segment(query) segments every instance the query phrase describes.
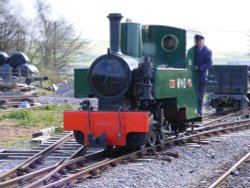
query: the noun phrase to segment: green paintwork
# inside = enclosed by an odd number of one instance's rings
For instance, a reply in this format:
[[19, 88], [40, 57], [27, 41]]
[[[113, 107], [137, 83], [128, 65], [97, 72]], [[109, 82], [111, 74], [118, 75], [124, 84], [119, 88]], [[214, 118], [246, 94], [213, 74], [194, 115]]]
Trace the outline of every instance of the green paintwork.
[[[142, 31], [143, 45], [143, 56], [149, 56], [153, 58], [153, 63], [154, 67], [158, 67], [158, 66], [163, 64], [172, 67], [184, 68], [185, 67], [186, 49], [186, 31], [184, 30], [172, 27], [165, 26], [149, 25], [148, 27], [144, 26]], [[178, 45], [176, 49], [170, 52], [167, 52], [163, 47], [162, 41], [164, 37], [170, 35], [172, 35], [176, 37], [178, 41]]]
[[[149, 25], [145, 25], [141, 26], [140, 24], [134, 23], [123, 23], [121, 29], [121, 50], [124, 54], [132, 56], [138, 58], [142, 58], [147, 55], [153, 59], [153, 67], [157, 67], [160, 65], [167, 65], [171, 67], [181, 68], [185, 68], [186, 48], [186, 32], [185, 30], [173, 27], [165, 26]], [[164, 37], [170, 35], [177, 37], [178, 45], [175, 50], [169, 52], [164, 50], [162, 42]]]
[[[154, 69], [154, 95], [157, 100], [171, 99], [176, 98], [176, 105], [172, 100], [168, 100], [169, 104], [168, 105], [174, 108], [186, 108], [186, 115], [187, 119], [191, 119], [197, 117], [197, 73], [194, 69], [193, 63], [194, 61], [194, 47], [187, 51], [186, 46], [187, 34], [185, 30], [172, 27], [152, 25], [147, 26], [134, 23], [123, 23], [121, 26], [121, 50], [123, 54], [142, 60], [144, 56], [148, 56], [152, 58], [152, 62]], [[92, 93], [88, 85], [88, 69], [75, 69], [75, 97], [79, 98], [82, 97], [88, 97], [92, 95]], [[163, 49], [162, 42], [163, 38], [168, 35], [175, 36], [178, 41], [178, 45], [176, 49], [172, 51], [167, 51]], [[175, 80], [175, 88], [170, 88], [170, 80]], [[191, 79], [192, 86], [188, 85]], [[183, 85], [178, 85], [181, 81]]]
[[[194, 67], [195, 50], [195, 49], [193, 46], [192, 48], [190, 48], [187, 52], [187, 67], [191, 72], [192, 70], [192, 76], [193, 84], [195, 89], [196, 95], [199, 93], [198, 92], [198, 74]], [[198, 106], [198, 101], [196, 101], [196, 105]], [[198, 99], [198, 96], [195, 97], [197, 98], [195, 99]]]
[[[193, 79], [192, 70], [186, 69], [161, 68], [159, 68], [155, 70], [155, 80], [154, 84], [155, 98], [158, 99], [176, 98], [177, 102], [176, 107], [179, 108], [186, 108], [186, 113], [187, 119], [189, 119], [193, 118], [197, 116], [197, 100], [196, 91], [195, 87], [193, 83]], [[174, 82], [171, 87], [171, 82], [173, 83]]]
[[[194, 50], [193, 48], [188, 51], [188, 56], [186, 53], [186, 38], [187, 34], [185, 30], [167, 26], [148, 25], [140, 26], [139, 24], [129, 23], [122, 23], [121, 40], [121, 49], [124, 54], [131, 55], [134, 57], [142, 59], [145, 55], [151, 57], [154, 69], [154, 84], [155, 98], [160, 100], [165, 99], [172, 98], [176, 98], [177, 104], [172, 106], [178, 108], [186, 108], [186, 113], [187, 119], [191, 119], [197, 116], [197, 87], [196, 72], [193, 67], [194, 57]], [[172, 51], [166, 51], [163, 47], [162, 41], [164, 37], [169, 35], [175, 36], [178, 42], [178, 45], [176, 49]], [[174, 89], [169, 87], [170, 80], [174, 80], [176, 85]], [[192, 84], [192, 87], [189, 87], [188, 80], [191, 80]], [[130, 52], [131, 49], [135, 50], [137, 53], [134, 54]], [[178, 87], [178, 85], [181, 81], [184, 85]], [[137, 36], [139, 32], [143, 36]], [[164, 65], [162, 69], [157, 67]], [[141, 57], [139, 52], [141, 49]], [[164, 68], [165, 65], [168, 68]], [[142, 46], [141, 43], [141, 38], [142, 40]]]
[[83, 98], [88, 97], [93, 94], [92, 93], [91, 89], [89, 88], [88, 79], [88, 68], [83, 68], [85, 69], [74, 69], [74, 94], [75, 98]]
[[121, 49], [122, 53], [133, 57], [140, 58], [142, 57], [142, 41], [141, 28], [141, 24], [135, 23], [122, 23], [121, 26]]

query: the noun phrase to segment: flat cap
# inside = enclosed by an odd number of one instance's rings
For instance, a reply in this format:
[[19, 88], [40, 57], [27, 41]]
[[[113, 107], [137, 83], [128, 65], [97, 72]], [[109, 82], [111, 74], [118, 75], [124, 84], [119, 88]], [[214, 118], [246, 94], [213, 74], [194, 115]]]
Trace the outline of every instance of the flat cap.
[[201, 34], [195, 34], [194, 39], [196, 40], [200, 40], [204, 39], [204, 36]]

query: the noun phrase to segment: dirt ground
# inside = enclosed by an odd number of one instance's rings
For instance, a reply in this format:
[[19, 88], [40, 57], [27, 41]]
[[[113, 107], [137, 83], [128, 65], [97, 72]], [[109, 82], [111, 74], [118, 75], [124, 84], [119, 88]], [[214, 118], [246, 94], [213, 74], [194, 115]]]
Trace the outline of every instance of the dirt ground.
[[39, 131], [41, 129], [40, 127], [22, 126], [18, 126], [14, 123], [10, 121], [1, 121], [0, 124], [0, 149], [12, 148], [16, 148], [21, 149], [25, 146], [22, 145], [27, 145], [28, 141], [32, 138], [32, 133]]

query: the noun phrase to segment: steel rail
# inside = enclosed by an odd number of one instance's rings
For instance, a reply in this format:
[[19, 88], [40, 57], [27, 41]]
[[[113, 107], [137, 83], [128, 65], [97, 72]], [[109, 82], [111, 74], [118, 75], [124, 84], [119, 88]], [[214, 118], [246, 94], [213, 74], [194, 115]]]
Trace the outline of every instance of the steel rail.
[[[79, 163], [84, 163], [88, 159], [96, 158], [102, 156], [104, 153], [104, 151], [102, 150], [85, 156], [80, 157], [70, 160], [63, 162], [65, 163], [60, 164], [50, 172], [42, 178], [32, 183], [25, 187], [26, 188], [30, 188], [43, 186], [45, 184], [49, 183], [49, 182], [58, 172], [63, 170], [64, 169], [68, 167], [77, 165]], [[96, 163], [92, 165], [95, 166], [96, 164]], [[105, 161], [107, 160], [106, 158]], [[1, 187], [1, 183], [0, 185]]]
[[237, 169], [245, 162], [250, 158], [250, 152], [249, 152], [244, 156], [236, 163], [227, 171], [221, 176], [213, 183], [208, 187], [210, 188], [215, 188], [220, 186], [231, 174], [233, 172]]
[[[101, 171], [101, 169], [106, 168], [105, 166], [114, 164], [126, 160], [130, 160], [141, 156], [151, 152], [159, 150], [167, 146], [171, 145], [182, 144], [193, 141], [194, 139], [198, 139], [222, 132], [223, 133], [228, 131], [232, 131], [241, 129], [246, 128], [250, 128], [250, 120], [243, 120], [245, 121], [227, 123], [223, 123], [211, 126], [212, 127], [206, 127], [198, 131], [204, 131], [202, 132], [193, 132], [192, 135], [185, 135], [179, 138], [172, 138], [165, 141], [165, 143], [161, 144], [148, 148], [143, 149], [117, 158], [118, 159], [104, 159], [105, 161], [101, 163], [101, 162], [96, 163], [82, 169], [84, 173], [80, 172], [70, 176], [62, 179], [55, 182], [51, 182], [56, 175], [63, 169], [65, 169], [68, 167], [76, 165], [77, 163], [86, 162], [86, 156], [81, 157], [70, 160], [72, 158], [68, 158], [66, 161], [62, 161], [57, 164], [52, 166], [53, 167], [48, 167], [38, 171], [20, 177], [0, 183], [0, 187], [9, 185], [13, 185], [21, 182], [31, 177], [34, 175], [36, 181], [35, 181], [26, 187], [37, 187], [46, 185], [48, 187], [62, 184], [62, 182], [68, 181], [75, 178], [85, 177], [91, 176], [91, 172], [97, 171]], [[37, 161], [37, 158], [33, 160]], [[29, 166], [28, 164], [24, 166]]]
[[[33, 182], [35, 183], [28, 185], [27, 188], [36, 187], [40, 187], [40, 186], [48, 188], [51, 187], [55, 187], [59, 186], [59, 187], [70, 181], [72, 182], [76, 182], [81, 178], [85, 179], [90, 176], [94, 173], [94, 174], [100, 171], [101, 171], [109, 166], [114, 166], [119, 163], [123, 162], [125, 160], [131, 160], [142, 156], [148, 153], [153, 153], [151, 152], [157, 151], [166, 147], [166, 146], [173, 145], [185, 144], [185, 143], [193, 141], [193, 140], [198, 138], [199, 139], [204, 137], [208, 137], [214, 134], [217, 134], [221, 132], [224, 133], [224, 132], [250, 128], [250, 120], [248, 120], [236, 127], [235, 126], [231, 127], [227, 127], [223, 129], [210, 130], [199, 133], [193, 134], [195, 135], [186, 136], [169, 140], [164, 143], [137, 151], [131, 153], [114, 159], [105, 159], [102, 161], [91, 165], [82, 169], [81, 170], [81, 171], [67, 177], [65, 177], [59, 180], [54, 182], [50, 182], [52, 176], [59, 172], [60, 168], [71, 164], [61, 164], [61, 167], [59, 167], [54, 171], [47, 175], [45, 179], [41, 179], [44, 181]], [[233, 123], [237, 125], [238, 122]]]
[[73, 137], [73, 133], [71, 132], [53, 144], [29, 158], [18, 165], [14, 168], [6, 172], [1, 175], [0, 176], [0, 182], [2, 182], [4, 181], [11, 176], [18, 173], [18, 172], [26, 170], [30, 165], [43, 158], [66, 142], [72, 139]]
[[223, 120], [230, 117], [236, 113], [230, 113], [230, 114], [217, 118], [203, 124], [201, 125], [204, 126], [211, 125], [211, 124], [222, 121]]
[[187, 132], [187, 133], [194, 132], [199, 132], [201, 131], [214, 129], [223, 128], [231, 126], [237, 127], [239, 125], [247, 123], [250, 123], [250, 119], [245, 119], [247, 120], [244, 120], [236, 122], [225, 122], [212, 125], [199, 128], [196, 129], [192, 131]]
[[[207, 126], [213, 124], [217, 122], [219, 122], [225, 119], [235, 116], [248, 113], [250, 112], [250, 108], [246, 108], [244, 109], [239, 111], [233, 112], [231, 111], [233, 110], [229, 110], [224, 113], [228, 113], [228, 114], [218, 118], [214, 119], [213, 119], [210, 121], [203, 124], [201, 125], [203, 126]], [[201, 118], [203, 119], [201, 120], [210, 120], [208, 119], [214, 115], [218, 115], [218, 113], [213, 113], [215, 114], [211, 114]]]
[[[77, 156], [80, 153], [84, 151], [86, 151], [87, 148], [83, 146], [77, 150], [70, 156], [66, 159], [59, 162], [51, 166], [38, 170], [34, 172], [29, 173], [22, 176], [17, 177], [13, 179], [8, 180], [3, 182], [0, 182], [0, 187], [16, 187], [21, 185], [19, 184], [24, 184], [24, 182], [28, 180], [30, 181], [31, 179], [33, 180], [37, 180], [42, 178], [48, 174], [62, 164], [67, 161], [74, 161], [73, 158]], [[85, 158], [87, 158], [90, 156], [86, 155]]]

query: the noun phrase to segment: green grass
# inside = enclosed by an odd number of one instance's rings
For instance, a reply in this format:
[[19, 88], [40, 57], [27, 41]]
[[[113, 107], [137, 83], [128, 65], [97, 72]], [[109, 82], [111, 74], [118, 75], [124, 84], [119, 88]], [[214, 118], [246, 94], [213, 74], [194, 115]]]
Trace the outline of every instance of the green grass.
[[52, 95], [53, 93], [53, 91], [51, 91], [37, 87], [35, 91], [36, 93], [40, 93], [44, 95]]
[[42, 127], [44, 128], [53, 126], [58, 127], [62, 126], [63, 118], [63, 113], [65, 110], [76, 109], [76, 107], [67, 105], [48, 105], [43, 107], [31, 110], [24, 110], [9, 112], [4, 112], [6, 113], [0, 115], [0, 121], [9, 120], [14, 121], [17, 126], [29, 126]]
[[63, 112], [66, 110], [77, 109], [79, 106], [72, 106], [63, 104], [65, 105], [48, 105], [30, 110], [26, 109], [9, 112], [1, 112], [0, 117], [0, 125], [1, 129], [0, 136], [0, 148], [24, 149], [28, 149], [32, 147], [29, 142], [32, 137], [32, 133], [36, 132], [44, 128], [55, 127], [56, 131], [52, 134], [57, 134], [63, 131]]

